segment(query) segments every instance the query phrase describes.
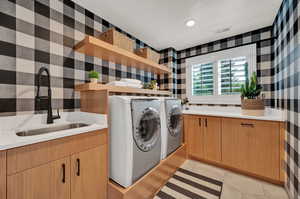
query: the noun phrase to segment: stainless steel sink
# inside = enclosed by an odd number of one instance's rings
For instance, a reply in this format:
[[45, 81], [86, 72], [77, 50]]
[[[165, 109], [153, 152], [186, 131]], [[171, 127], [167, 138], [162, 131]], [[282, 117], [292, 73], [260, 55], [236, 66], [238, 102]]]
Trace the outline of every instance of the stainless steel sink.
[[71, 123], [73, 124], [68, 124], [55, 126], [47, 128], [36, 129], [24, 131], [18, 132], [17, 131], [16, 135], [21, 136], [31, 136], [45, 134], [54, 132], [59, 131], [65, 130], [78, 128], [83, 127], [89, 126], [87, 124], [79, 123]]

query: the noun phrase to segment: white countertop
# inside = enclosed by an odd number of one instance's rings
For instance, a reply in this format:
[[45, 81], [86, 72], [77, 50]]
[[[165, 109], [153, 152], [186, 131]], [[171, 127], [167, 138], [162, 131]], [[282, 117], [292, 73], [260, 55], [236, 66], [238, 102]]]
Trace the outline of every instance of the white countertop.
[[[4, 150], [36, 143], [52, 140], [64, 137], [76, 135], [93, 131], [107, 128], [107, 115], [82, 112], [77, 112], [65, 112], [61, 113], [61, 119], [54, 120], [54, 124], [46, 124], [46, 114], [37, 114], [13, 116], [4, 117], [0, 117], [0, 150]], [[81, 123], [88, 124], [88, 126], [74, 129], [63, 130], [40, 135], [28, 136], [21, 137], [16, 135], [16, 133], [21, 131], [34, 129], [45, 128], [65, 124], [69, 124], [71, 123]]]
[[276, 121], [286, 121], [285, 117], [283, 116], [285, 115], [283, 111], [276, 109], [266, 108], [265, 111], [265, 115], [263, 116], [259, 116], [243, 115], [240, 107], [233, 107], [227, 106], [229, 107], [215, 106], [189, 106], [189, 110], [183, 110], [184, 115], [185, 114], [200, 115], [212, 116], [227, 117], [234, 118], [253, 119], [257, 120]]

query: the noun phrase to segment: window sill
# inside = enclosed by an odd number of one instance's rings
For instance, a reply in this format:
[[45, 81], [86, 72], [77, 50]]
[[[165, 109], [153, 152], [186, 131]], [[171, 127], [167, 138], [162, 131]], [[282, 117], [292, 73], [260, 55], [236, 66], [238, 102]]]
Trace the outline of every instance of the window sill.
[[241, 99], [239, 95], [235, 96], [231, 96], [233, 95], [229, 96], [194, 96], [188, 96], [189, 102], [191, 104], [225, 104], [236, 105], [240, 105], [241, 103]]

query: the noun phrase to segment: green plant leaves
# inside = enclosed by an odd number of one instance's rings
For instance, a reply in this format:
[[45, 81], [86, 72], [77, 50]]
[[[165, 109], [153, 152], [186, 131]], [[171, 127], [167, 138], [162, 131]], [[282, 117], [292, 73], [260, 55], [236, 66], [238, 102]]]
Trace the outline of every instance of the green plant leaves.
[[99, 79], [99, 73], [97, 72], [92, 70], [92, 71], [89, 72], [88, 77], [90, 78], [94, 78]]
[[256, 73], [253, 73], [250, 79], [250, 83], [248, 77], [246, 80], [245, 85], [242, 85], [241, 88], [241, 96], [242, 98], [253, 99], [257, 98], [261, 93], [262, 89], [263, 88], [259, 85], [258, 84]]

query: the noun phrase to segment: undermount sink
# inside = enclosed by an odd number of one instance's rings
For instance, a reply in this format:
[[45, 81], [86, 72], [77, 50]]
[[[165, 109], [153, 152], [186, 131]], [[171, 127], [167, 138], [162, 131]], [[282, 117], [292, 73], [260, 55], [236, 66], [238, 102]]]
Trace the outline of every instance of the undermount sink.
[[68, 124], [55, 126], [47, 128], [43, 128], [30, 130], [22, 131], [16, 133], [17, 136], [31, 136], [45, 134], [54, 132], [59, 131], [72, 129], [84, 127], [88, 126], [87, 124], [79, 123], [71, 123], [73, 124]]

